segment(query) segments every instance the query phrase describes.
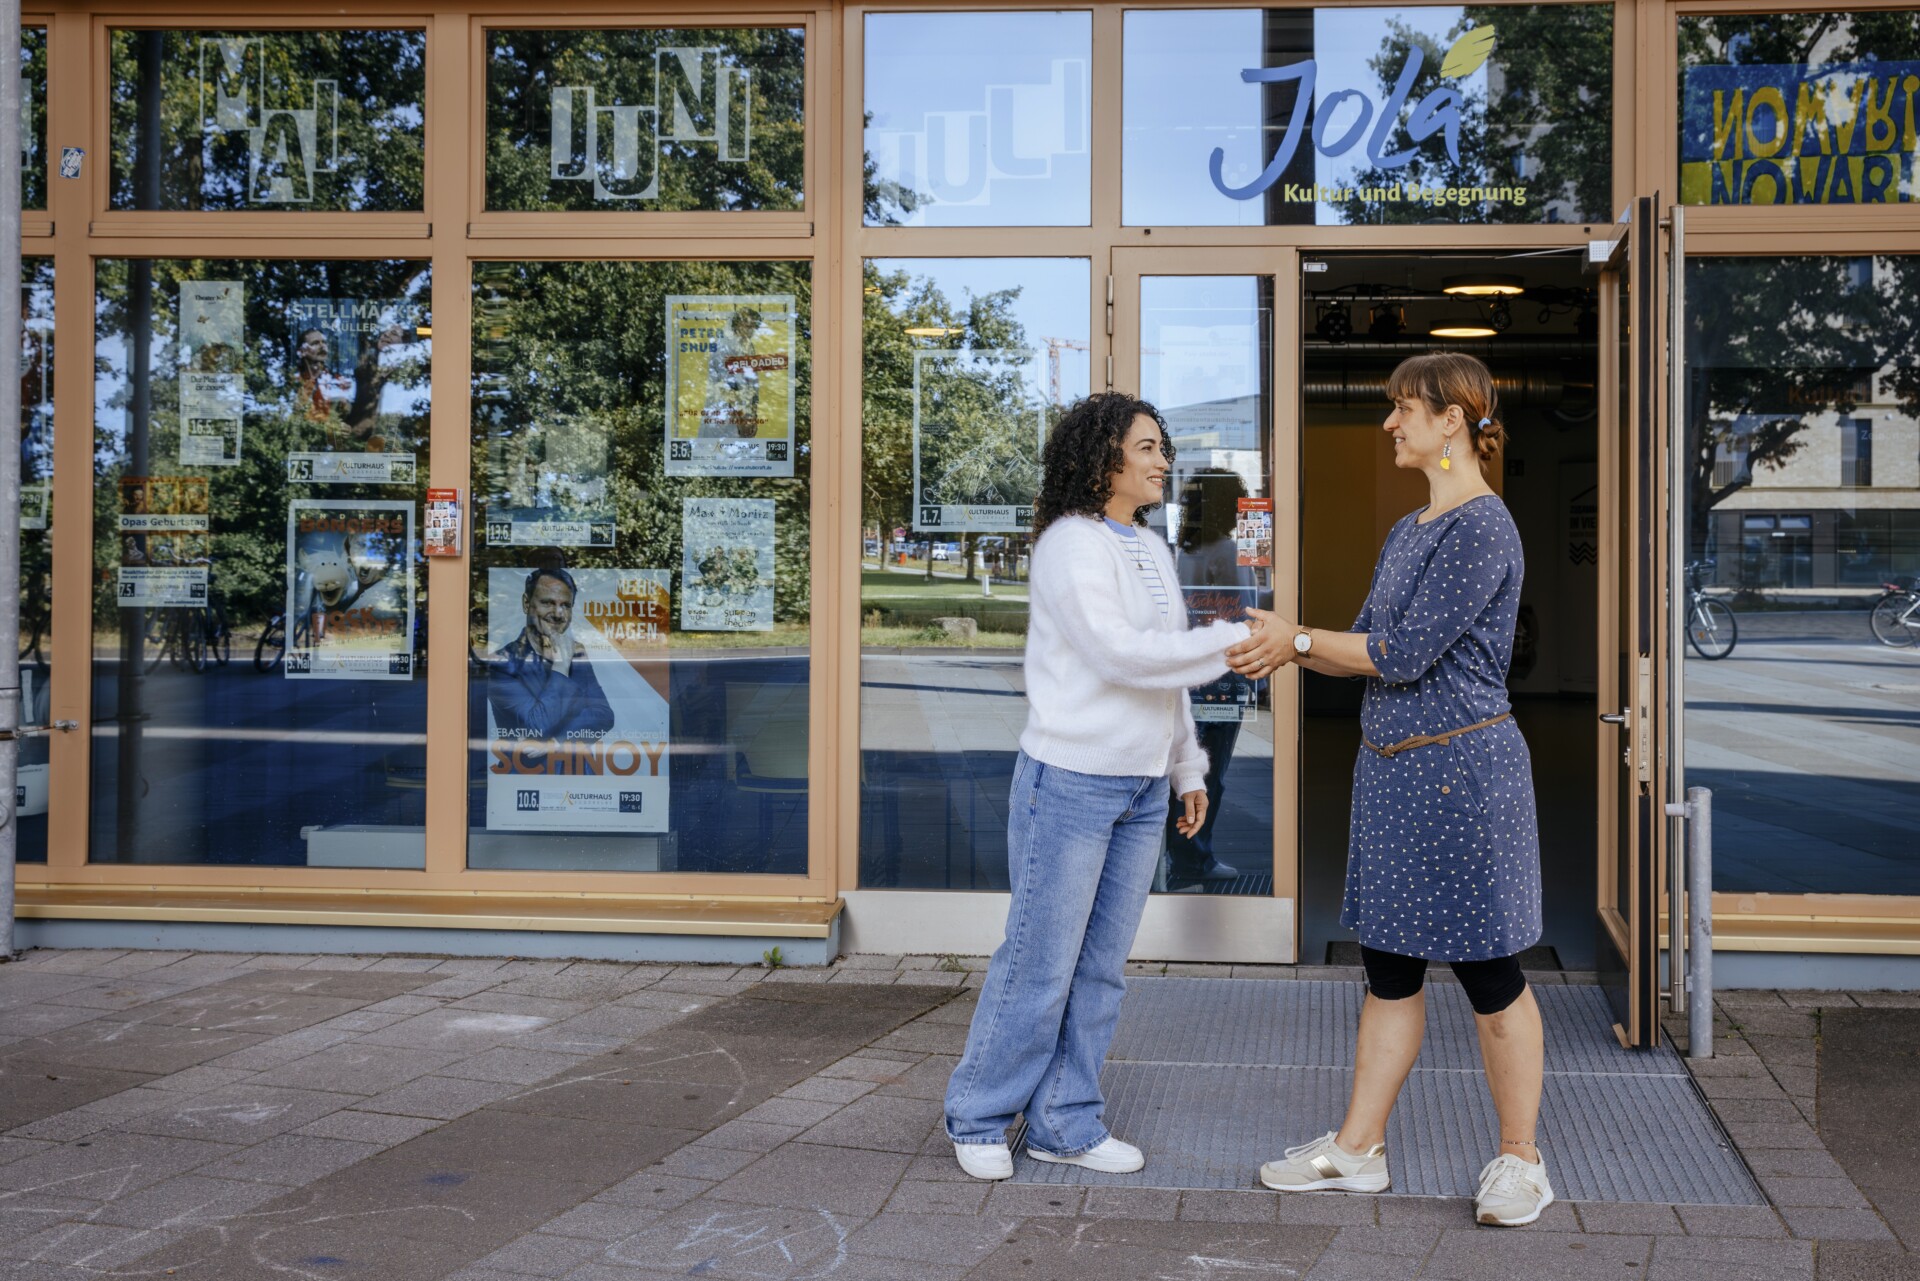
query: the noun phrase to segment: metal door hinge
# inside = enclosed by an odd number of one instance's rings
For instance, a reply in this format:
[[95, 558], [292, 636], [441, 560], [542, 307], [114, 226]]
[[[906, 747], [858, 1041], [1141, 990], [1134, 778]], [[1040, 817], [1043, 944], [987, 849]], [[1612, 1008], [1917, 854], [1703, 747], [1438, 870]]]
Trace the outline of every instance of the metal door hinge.
[[1114, 387], [1113, 370], [1113, 358], [1110, 353], [1106, 358], [1106, 389], [1110, 390]]
[[1107, 284], [1105, 310], [1105, 331], [1110, 337], [1114, 332], [1114, 278], [1110, 273], [1107, 277]]

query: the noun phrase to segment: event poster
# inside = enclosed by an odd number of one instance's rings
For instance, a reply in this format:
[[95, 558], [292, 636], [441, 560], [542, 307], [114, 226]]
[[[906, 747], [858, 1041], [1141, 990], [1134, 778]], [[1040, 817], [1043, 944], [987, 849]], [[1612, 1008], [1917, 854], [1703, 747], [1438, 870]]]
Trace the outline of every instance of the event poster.
[[384, 484], [413, 485], [417, 477], [415, 453], [407, 452], [298, 451], [287, 454], [287, 479], [292, 484]]
[[444, 489], [429, 488], [427, 492], [425, 525], [422, 548], [423, 555], [431, 557], [458, 557], [463, 553], [460, 490], [452, 488]]
[[[379, 424], [389, 368], [383, 368], [382, 355], [421, 340], [414, 304], [398, 299], [306, 298], [286, 302], [286, 325], [293, 342], [294, 392], [300, 417], [320, 430], [328, 453], [341, 450], [379, 455], [386, 451]], [[319, 483], [410, 483], [414, 460], [411, 454], [400, 453], [408, 477], [329, 474], [326, 462], [314, 463], [314, 475], [289, 477]], [[339, 465], [349, 468], [380, 468], [381, 462], [350, 458]], [[315, 455], [295, 455], [299, 459], [313, 459]]]
[[913, 381], [913, 529], [925, 532], [1025, 533], [1031, 528], [1034, 501], [1039, 491], [1045, 412], [1035, 354], [1024, 350], [988, 349], [969, 351], [915, 351]]
[[1682, 203], [1710, 205], [1896, 204], [1920, 201], [1920, 151], [1914, 144], [1914, 118], [1920, 103], [1920, 62], [1888, 60], [1846, 64], [1746, 63], [1689, 67], [1684, 73], [1680, 135], [1680, 186]]
[[208, 569], [210, 562], [209, 484], [205, 477], [169, 476], [125, 476], [119, 480], [120, 515], [118, 521], [120, 556], [117, 583], [118, 604], [123, 607], [169, 608], [206, 606], [208, 599]]
[[27, 484], [20, 488], [20, 529], [42, 531], [47, 529], [50, 504], [50, 484]]
[[683, 500], [683, 584], [681, 602], [681, 628], [686, 631], [770, 631], [774, 626], [774, 551], [775, 505], [772, 499], [687, 498]]
[[1238, 500], [1238, 514], [1235, 527], [1236, 560], [1238, 566], [1264, 569], [1271, 568], [1273, 561], [1274, 523], [1272, 499], [1242, 498]]
[[415, 575], [413, 557], [414, 505], [406, 500], [295, 499], [290, 502], [288, 520], [288, 645], [283, 666], [288, 678], [351, 680], [410, 679], [413, 674]]
[[182, 466], [232, 466], [240, 463], [244, 399], [244, 283], [239, 281], [191, 280], [180, 282], [179, 391], [180, 426], [178, 460]]
[[486, 520], [486, 544], [493, 547], [613, 548], [617, 525], [611, 515], [591, 515], [575, 516], [549, 508], [534, 509], [497, 509], [489, 513]]
[[558, 833], [662, 833], [669, 828], [669, 692], [666, 642], [671, 620], [671, 573], [665, 569], [588, 569], [492, 568], [488, 570], [486, 830]]
[[666, 475], [792, 477], [795, 434], [796, 309], [794, 295], [712, 296], [675, 295], [667, 297]]
[[[1256, 682], [1229, 669], [1213, 681], [1188, 691], [1196, 723], [1252, 721], [1257, 713]], [[1245, 622], [1247, 609], [1256, 604], [1256, 588], [1230, 585], [1183, 586], [1190, 628], [1201, 628], [1214, 621]]]

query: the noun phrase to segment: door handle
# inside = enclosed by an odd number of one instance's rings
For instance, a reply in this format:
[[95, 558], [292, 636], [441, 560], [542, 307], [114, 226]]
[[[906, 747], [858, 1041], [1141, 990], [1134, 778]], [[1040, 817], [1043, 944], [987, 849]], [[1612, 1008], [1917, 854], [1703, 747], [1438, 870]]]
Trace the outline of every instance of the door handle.
[[1621, 726], [1626, 726], [1630, 712], [1626, 709], [1619, 713], [1603, 713], [1599, 715], [1599, 720], [1605, 723]]

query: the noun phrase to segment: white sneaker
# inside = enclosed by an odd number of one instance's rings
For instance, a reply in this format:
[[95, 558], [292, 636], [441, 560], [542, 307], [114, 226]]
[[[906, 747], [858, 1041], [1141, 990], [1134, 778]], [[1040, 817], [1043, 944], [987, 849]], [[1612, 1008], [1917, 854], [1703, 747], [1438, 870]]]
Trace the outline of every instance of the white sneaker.
[[1141, 1170], [1145, 1163], [1144, 1156], [1139, 1148], [1110, 1136], [1093, 1148], [1076, 1156], [1061, 1156], [1042, 1150], [1029, 1143], [1026, 1149], [1029, 1155], [1043, 1162], [1072, 1165], [1103, 1173], [1129, 1173]]
[[954, 1147], [956, 1159], [965, 1173], [976, 1179], [992, 1181], [1010, 1178], [1014, 1171], [1010, 1150], [1006, 1143], [977, 1143], [965, 1144], [955, 1142]]
[[1555, 1198], [1543, 1164], [1531, 1163], [1510, 1154], [1503, 1154], [1492, 1161], [1483, 1169], [1475, 1199], [1476, 1222], [1498, 1226], [1519, 1226], [1534, 1223]]
[[1329, 1132], [1310, 1143], [1286, 1149], [1283, 1159], [1262, 1164], [1259, 1178], [1264, 1186], [1278, 1191], [1341, 1191], [1371, 1193], [1387, 1190], [1390, 1181], [1385, 1144], [1376, 1144], [1364, 1154], [1350, 1154], [1337, 1145], [1335, 1132]]

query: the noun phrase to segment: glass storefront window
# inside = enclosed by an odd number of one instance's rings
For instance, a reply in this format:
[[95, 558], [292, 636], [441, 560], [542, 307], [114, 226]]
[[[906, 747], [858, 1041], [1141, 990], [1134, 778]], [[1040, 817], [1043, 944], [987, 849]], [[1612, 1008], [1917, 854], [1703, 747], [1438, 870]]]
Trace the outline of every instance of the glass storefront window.
[[102, 260], [97, 267], [96, 335], [91, 857], [98, 862], [424, 867], [426, 574], [420, 557], [421, 503], [428, 462], [431, 300], [427, 265], [403, 261]]
[[[1141, 396], [1160, 409], [1177, 452], [1167, 505], [1148, 516], [1153, 533], [1168, 540], [1191, 626], [1244, 619], [1247, 607], [1273, 608], [1273, 495], [1270, 488], [1274, 298], [1270, 276], [1145, 276], [1140, 283]], [[1169, 816], [1162, 867], [1154, 888], [1170, 892], [1270, 895], [1273, 891], [1274, 729], [1269, 681], [1252, 681], [1231, 671], [1189, 693], [1199, 743], [1208, 755], [1209, 811], [1203, 827], [1190, 839], [1178, 832]]]
[[21, 123], [22, 168], [21, 173], [21, 208], [25, 210], [44, 210], [46, 206], [47, 181], [46, 120], [48, 87], [47, 32], [45, 27], [28, 26], [21, 29], [20, 44], [23, 117]]
[[473, 562], [468, 721], [471, 727], [469, 867], [492, 869], [807, 873], [810, 594], [811, 270], [804, 262], [476, 262], [473, 283]]
[[865, 19], [865, 221], [868, 226], [1084, 226], [1090, 223], [1090, 179], [1092, 19], [1086, 11], [1058, 12], [922, 13], [870, 14]]
[[1613, 29], [1611, 6], [1594, 4], [1313, 9], [1128, 11], [1123, 34], [1123, 221], [1128, 225], [1282, 225], [1500, 224], [1611, 221]]
[[1026, 712], [1023, 671], [1032, 503], [1039, 489], [1041, 441], [1066, 405], [1090, 391], [1090, 264], [1084, 259], [879, 259], [864, 264], [861, 563], [861, 886], [871, 888], [1006, 890], [1006, 804]]
[[[22, 257], [21, 471], [19, 644], [23, 727], [47, 727], [51, 694], [52, 620], [51, 494], [53, 470], [53, 260], [48, 257]], [[46, 862], [50, 748], [46, 734], [33, 734], [20, 740], [16, 793], [18, 825], [16, 855], [19, 862]]]
[[419, 30], [281, 30], [265, 31], [122, 29], [111, 32], [111, 208], [138, 210], [225, 211], [235, 210], [388, 211], [423, 209], [426, 35]]
[[[1913, 652], [1920, 643], [1920, 611], [1879, 610], [1891, 584], [1910, 588], [1920, 573], [1920, 370], [1911, 301], [1920, 289], [1920, 255], [1873, 257], [1698, 257], [1686, 262], [1686, 425], [1690, 438], [1688, 590], [1676, 593], [1686, 642], [1685, 781], [1715, 791], [1715, 889], [1728, 892], [1916, 894], [1920, 888], [1910, 819], [1920, 801], [1920, 720], [1915, 717]], [[1873, 437], [1871, 475], [1844, 474], [1848, 440], [1859, 441], [1864, 424]]]
[[1915, 137], [1915, 111], [1920, 108], [1920, 9], [1878, 11], [1680, 16], [1678, 21], [1680, 202], [1711, 205], [1884, 204], [1920, 201], [1920, 146]]
[[490, 30], [487, 35], [487, 209], [494, 210], [738, 211], [799, 209], [804, 201], [804, 30], [782, 28]]

